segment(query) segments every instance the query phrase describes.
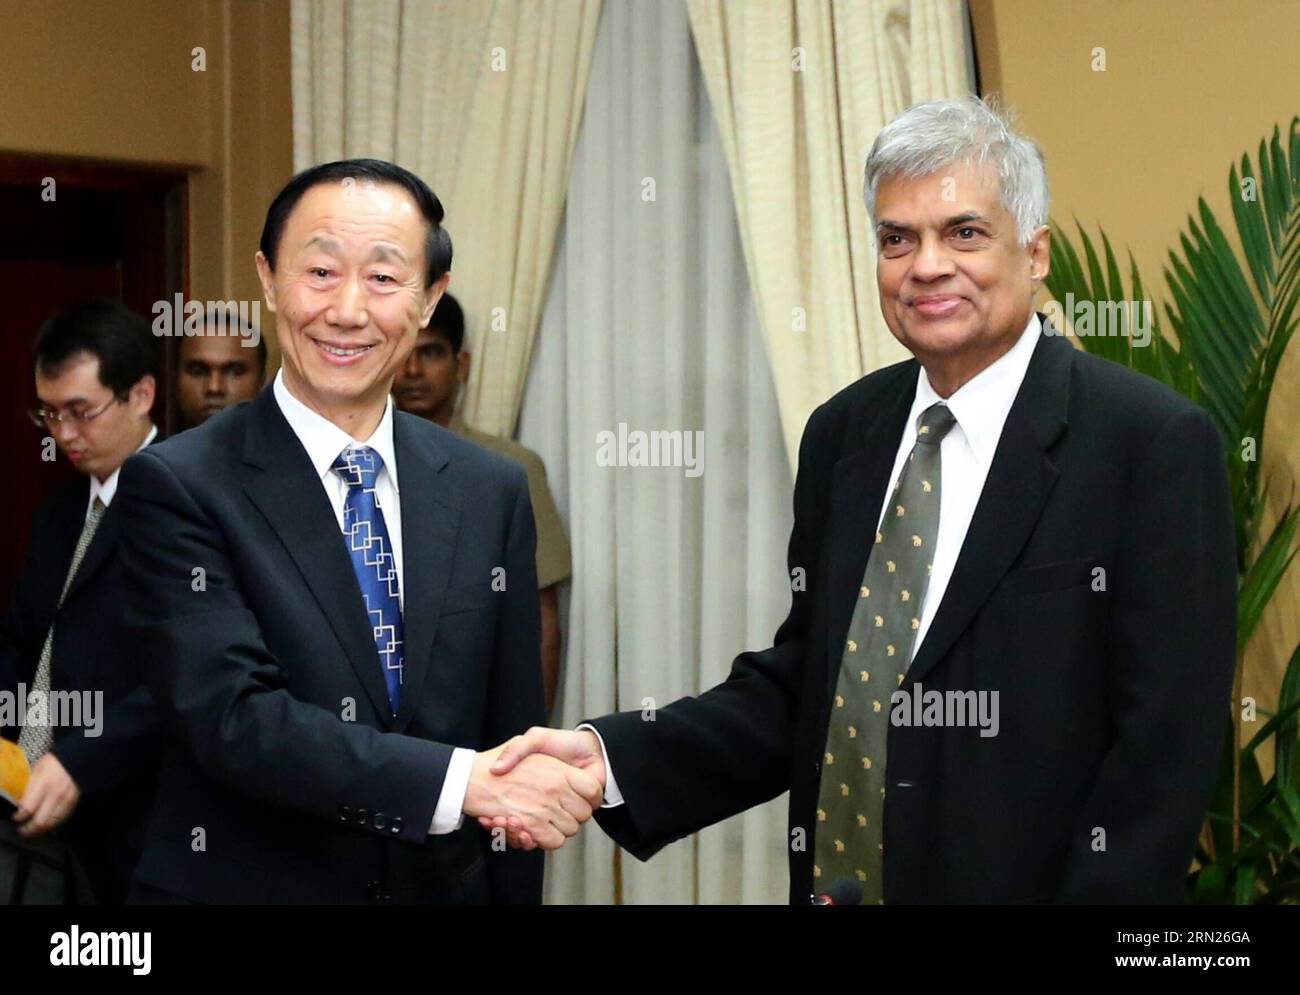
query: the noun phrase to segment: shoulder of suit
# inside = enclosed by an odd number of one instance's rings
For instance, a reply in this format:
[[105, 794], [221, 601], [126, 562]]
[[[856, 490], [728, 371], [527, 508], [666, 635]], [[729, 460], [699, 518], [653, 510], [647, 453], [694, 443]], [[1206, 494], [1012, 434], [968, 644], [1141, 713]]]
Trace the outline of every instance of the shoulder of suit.
[[1177, 417], [1199, 417], [1209, 421], [1209, 414], [1192, 400], [1166, 384], [1121, 364], [1076, 348], [1073, 360], [1073, 377], [1071, 403], [1071, 424], [1077, 421], [1076, 415], [1097, 414], [1110, 428], [1142, 435], [1155, 432]]
[[814, 410], [807, 423], [805, 432], [816, 433], [841, 431], [860, 414], [870, 410], [885, 399], [895, 399], [901, 391], [914, 391], [920, 365], [914, 358], [892, 364], [867, 374], [842, 389]]
[[454, 473], [489, 474], [507, 480], [517, 478], [522, 468], [519, 460], [507, 457], [469, 438], [463, 437], [427, 419], [395, 410], [394, 418], [401, 421], [403, 432], [409, 432], [412, 438], [430, 445], [447, 457]]
[[252, 402], [241, 402], [216, 414], [198, 426], [177, 433], [165, 439], [156, 440], [141, 452], [160, 459], [180, 475], [192, 470], [206, 477], [218, 474], [240, 460], [243, 450], [244, 434], [253, 406]]

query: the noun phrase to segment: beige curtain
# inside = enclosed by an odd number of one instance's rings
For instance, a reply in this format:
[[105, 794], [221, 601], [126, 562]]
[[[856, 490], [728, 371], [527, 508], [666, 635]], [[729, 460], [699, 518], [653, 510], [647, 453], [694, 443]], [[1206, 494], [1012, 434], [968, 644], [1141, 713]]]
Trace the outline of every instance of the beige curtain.
[[551, 0], [545, 3], [483, 0], [294, 0], [292, 11], [292, 65], [295, 169], [344, 157], [371, 156], [396, 161], [424, 177], [443, 200], [455, 249], [451, 287], [466, 309], [475, 357], [463, 413], [485, 431], [509, 434], [514, 428], [540, 313], [580, 115], [601, 0]]
[[775, 382], [785, 442], [792, 464], [806, 419], [816, 406], [867, 371], [906, 357], [879, 316], [874, 249], [862, 195], [863, 166], [871, 144], [882, 125], [911, 104], [971, 91], [966, 14], [962, 0], [686, 0], [693, 33], [728, 161], [748, 268]]

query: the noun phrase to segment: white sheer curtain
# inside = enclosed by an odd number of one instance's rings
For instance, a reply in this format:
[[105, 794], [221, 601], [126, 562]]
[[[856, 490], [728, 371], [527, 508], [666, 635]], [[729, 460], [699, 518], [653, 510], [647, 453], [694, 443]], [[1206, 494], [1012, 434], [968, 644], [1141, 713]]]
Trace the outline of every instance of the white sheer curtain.
[[[703, 85], [683, 4], [612, 4], [603, 10], [550, 288], [524, 399], [520, 438], [542, 453], [573, 541], [574, 564], [561, 695], [553, 721], [566, 725], [610, 711], [662, 705], [722, 681], [738, 652], [768, 645], [790, 602], [785, 566], [792, 484], [771, 377], [750, 292], [723, 152]], [[667, 848], [645, 865], [622, 853], [593, 825], [550, 860], [547, 901], [595, 903], [780, 903], [786, 901], [785, 797]], [[704, 431], [703, 474], [690, 478], [684, 468], [604, 467], [597, 464], [597, 433], [617, 430], [622, 422], [631, 430]]]

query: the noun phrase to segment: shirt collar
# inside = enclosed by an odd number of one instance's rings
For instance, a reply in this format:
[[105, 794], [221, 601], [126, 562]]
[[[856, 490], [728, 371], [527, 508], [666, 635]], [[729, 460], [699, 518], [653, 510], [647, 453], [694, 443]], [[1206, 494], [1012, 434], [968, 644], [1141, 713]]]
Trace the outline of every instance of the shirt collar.
[[[90, 492], [87, 507], [87, 515], [97, 498], [107, 507], [111, 504], [116, 491], [120, 472], [120, 466], [101, 483], [94, 475], [90, 475]], [[156, 438], [158, 431], [157, 426], [151, 424], [150, 431], [135, 452], [138, 452], [148, 446]]]
[[364, 445], [373, 448], [381, 458], [395, 491], [399, 490], [393, 436], [392, 396], [386, 400], [383, 416], [373, 434], [366, 440], [357, 440], [292, 395], [283, 382], [283, 370], [276, 373], [273, 385], [273, 393], [280, 410], [304, 448], [314, 469], [322, 480], [330, 471], [334, 462], [344, 448], [350, 445]]
[[915, 398], [910, 414], [909, 427], [915, 432], [921, 414], [933, 404], [941, 402], [948, 406], [973, 453], [982, 465], [988, 465], [993, 457], [1006, 418], [1023, 381], [1041, 329], [1037, 313], [1032, 313], [1019, 339], [1008, 351], [945, 399], [939, 396], [932, 386], [924, 367], [920, 370]]

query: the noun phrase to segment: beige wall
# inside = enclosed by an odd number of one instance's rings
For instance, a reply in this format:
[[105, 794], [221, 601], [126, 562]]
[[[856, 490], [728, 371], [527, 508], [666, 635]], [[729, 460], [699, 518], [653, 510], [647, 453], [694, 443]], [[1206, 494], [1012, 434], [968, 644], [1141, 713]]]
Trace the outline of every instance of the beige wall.
[[[983, 91], [999, 93], [1018, 110], [1022, 125], [1044, 147], [1053, 195], [1052, 216], [1072, 231], [1075, 217], [1092, 233], [1104, 225], [1118, 253], [1131, 248], [1151, 293], [1164, 292], [1163, 265], [1199, 195], [1204, 197], [1235, 243], [1227, 181], [1229, 165], [1279, 125], [1285, 137], [1291, 118], [1300, 112], [1300, 59], [1295, 55], [1300, 32], [1300, 4], [1290, 0], [1253, 0], [1233, 3], [1205, 0], [970, 0]], [[1249, 653], [1247, 691], [1272, 704], [1282, 669], [1300, 639], [1300, 567], [1293, 567]], [[1300, 477], [1300, 454], [1295, 427], [1300, 421], [1300, 351], [1293, 345], [1279, 375], [1263, 446], [1273, 491], [1288, 495]], [[1106, 71], [1092, 71], [1093, 48], [1105, 48]]]
[[[252, 259], [267, 204], [292, 169], [292, 151], [288, 0], [44, 0], [40, 4], [5, 0], [0, 5], [0, 150], [184, 167], [189, 173], [189, 294], [198, 299], [261, 299]], [[193, 71], [191, 52], [197, 45], [206, 49], [206, 71]]]

